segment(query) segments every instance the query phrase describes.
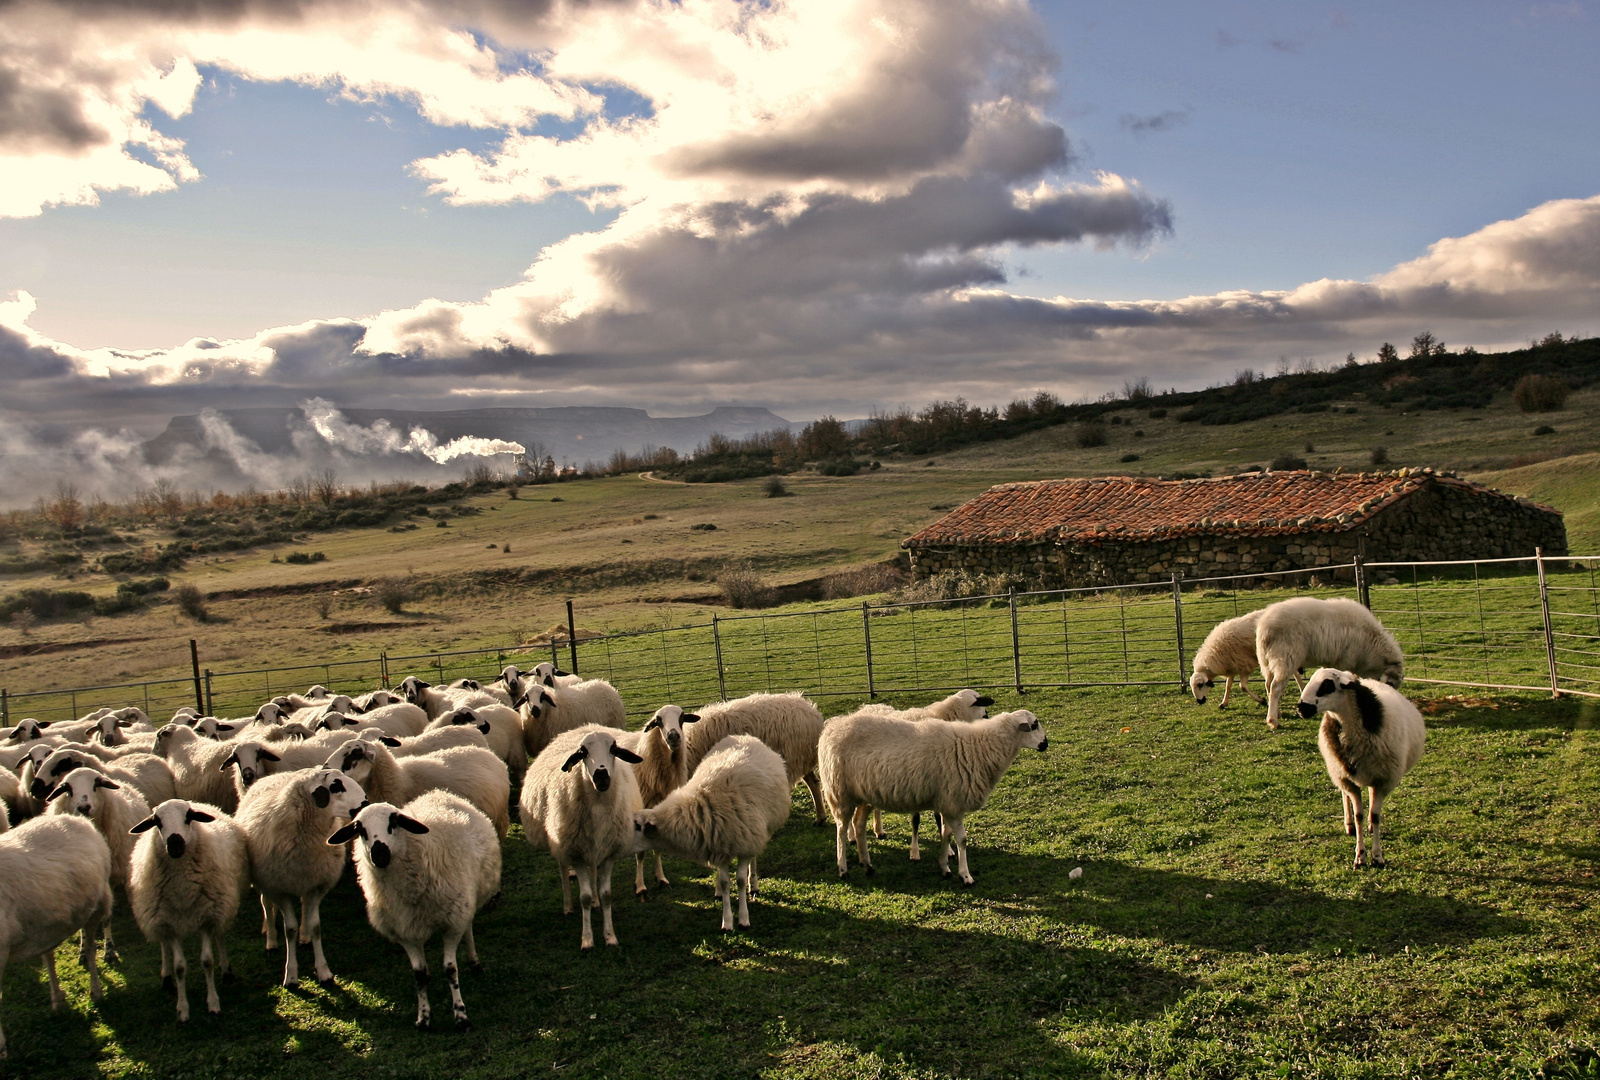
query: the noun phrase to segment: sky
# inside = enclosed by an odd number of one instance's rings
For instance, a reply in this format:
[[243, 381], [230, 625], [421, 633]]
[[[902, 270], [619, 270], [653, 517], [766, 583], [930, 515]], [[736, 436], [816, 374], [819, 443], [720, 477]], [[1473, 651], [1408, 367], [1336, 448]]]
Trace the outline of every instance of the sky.
[[1049, 389], [1070, 400], [1118, 389], [1128, 378], [1192, 388], [1286, 361], [1332, 363], [1429, 329], [1453, 346], [1511, 347], [1548, 332], [1600, 334], [1600, 3], [1024, 3], [1019, 0], [768, 0], [421, 0], [379, 4], [347, 0], [0, 0], [0, 386], [0, 452], [44, 462], [39, 442], [123, 445], [180, 412], [318, 400], [340, 407], [616, 404], [681, 415], [727, 404], [768, 406], [786, 417], [851, 416], [958, 394], [985, 405]]

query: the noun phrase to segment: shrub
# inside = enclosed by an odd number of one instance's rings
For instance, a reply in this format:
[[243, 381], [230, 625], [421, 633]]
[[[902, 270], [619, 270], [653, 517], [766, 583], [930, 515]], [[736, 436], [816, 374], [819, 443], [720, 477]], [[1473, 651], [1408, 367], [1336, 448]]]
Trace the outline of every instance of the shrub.
[[177, 587], [172, 593], [173, 599], [182, 612], [198, 622], [207, 622], [209, 615], [204, 592], [194, 583], [186, 583]]
[[326, 561], [326, 554], [320, 551], [313, 552], [295, 551], [284, 557], [284, 562], [292, 564], [308, 564]]
[[701, 531], [708, 532], [717, 530], [717, 526], [712, 523], [698, 523], [690, 526], [690, 531]]
[[736, 609], [760, 608], [770, 603], [773, 593], [762, 577], [749, 567], [724, 570], [718, 574], [717, 581], [729, 606]]
[[1555, 429], [1551, 426], [1547, 424], [1541, 424], [1534, 429], [1533, 436], [1540, 436], [1555, 434]]
[[991, 576], [975, 575], [963, 569], [945, 571], [913, 583], [898, 591], [896, 599], [905, 602], [921, 602], [959, 599], [963, 597], [998, 594], [1006, 591], [1009, 581], [1001, 575]]
[[1166, 418], [1168, 410], [1165, 408], [1156, 408], [1149, 410], [1147, 416], [1152, 419]]
[[0, 616], [9, 617], [21, 611], [28, 611], [36, 619], [44, 619], [67, 615], [94, 607], [95, 600], [90, 594], [79, 591], [66, 591], [56, 592], [48, 589], [37, 588], [23, 590], [0, 601]]
[[394, 614], [402, 614], [406, 603], [412, 599], [412, 590], [409, 582], [399, 578], [387, 577], [378, 580], [373, 587], [373, 596], [384, 609]]
[[825, 600], [834, 600], [886, 592], [902, 584], [905, 579], [904, 575], [896, 566], [879, 563], [853, 570], [834, 573], [824, 577], [820, 587]]
[[14, 612], [10, 617], [10, 624], [22, 635], [27, 637], [38, 618], [30, 611], [25, 609]]
[[1389, 454], [1385, 446], [1380, 445], [1371, 450], [1370, 459], [1371, 464], [1375, 466], [1381, 466], [1389, 464], [1390, 461]]
[[1081, 448], [1090, 448], [1104, 445], [1107, 441], [1106, 425], [1101, 420], [1092, 420], [1078, 424], [1075, 436], [1076, 445]]
[[762, 487], [766, 497], [771, 498], [788, 497], [790, 493], [781, 478], [775, 475], [768, 478]]
[[1128, 453], [1121, 456], [1120, 462], [1127, 463], [1136, 462], [1140, 460], [1140, 455], [1136, 453]]
[[1530, 374], [1522, 377], [1517, 383], [1513, 391], [1513, 399], [1522, 413], [1556, 411], [1563, 408], [1570, 389], [1565, 381], [1559, 378], [1537, 374]]
[[1274, 458], [1269, 467], [1274, 471], [1303, 470], [1307, 468], [1307, 461], [1303, 458], [1290, 453], [1285, 453]]

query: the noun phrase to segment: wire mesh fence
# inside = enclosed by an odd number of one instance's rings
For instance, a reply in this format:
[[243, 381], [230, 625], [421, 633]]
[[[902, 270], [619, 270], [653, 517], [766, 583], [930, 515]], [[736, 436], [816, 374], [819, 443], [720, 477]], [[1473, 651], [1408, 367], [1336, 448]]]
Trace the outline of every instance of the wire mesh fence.
[[1397, 637], [1407, 658], [1407, 679], [1425, 683], [1566, 693], [1600, 697], [1600, 556], [1535, 557], [1438, 563], [1355, 563], [1284, 572], [914, 601], [886, 601], [714, 617], [701, 623], [497, 648], [409, 654], [231, 671], [202, 670], [196, 658], [193, 677], [23, 693], [0, 691], [0, 712], [6, 719], [70, 720], [100, 706], [138, 705], [157, 719], [186, 703], [220, 716], [249, 715], [264, 699], [319, 683], [336, 693], [357, 693], [416, 675], [431, 683], [495, 678], [507, 663], [527, 669], [544, 660], [617, 685], [633, 715], [647, 715], [664, 702], [693, 705], [758, 692], [800, 691], [820, 700], [996, 687], [1184, 686], [1194, 651], [1217, 623], [1295, 595], [1361, 599]]

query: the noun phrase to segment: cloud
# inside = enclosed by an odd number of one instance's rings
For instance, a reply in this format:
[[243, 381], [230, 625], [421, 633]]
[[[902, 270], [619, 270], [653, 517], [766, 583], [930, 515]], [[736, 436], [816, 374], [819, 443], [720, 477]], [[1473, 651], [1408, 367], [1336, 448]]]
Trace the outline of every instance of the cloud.
[[462, 436], [443, 444], [426, 428], [415, 428], [403, 437], [387, 419], [380, 419], [370, 427], [364, 428], [347, 420], [339, 409], [326, 400], [318, 398], [302, 403], [301, 408], [309, 425], [329, 447], [356, 455], [395, 455], [418, 454], [440, 465], [465, 456], [491, 457], [496, 455], [525, 453], [526, 447], [517, 442], [472, 436]]
[[1119, 117], [1118, 122], [1120, 126], [1136, 135], [1146, 135], [1169, 131], [1187, 124], [1192, 117], [1192, 110], [1187, 108], [1181, 110], [1166, 110], [1157, 114], [1146, 116], [1140, 116], [1133, 114], [1124, 114]]

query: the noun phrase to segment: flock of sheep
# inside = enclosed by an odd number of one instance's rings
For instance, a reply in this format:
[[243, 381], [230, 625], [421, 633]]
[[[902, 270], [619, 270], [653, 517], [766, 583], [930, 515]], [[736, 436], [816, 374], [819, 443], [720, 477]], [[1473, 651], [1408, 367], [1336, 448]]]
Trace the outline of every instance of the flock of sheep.
[[[1027, 709], [987, 716], [992, 700], [968, 689], [922, 708], [897, 710], [876, 702], [828, 720], [800, 693], [758, 694], [687, 711], [663, 705], [639, 731], [625, 730], [623, 698], [610, 683], [564, 674], [547, 662], [526, 673], [509, 665], [493, 683], [434, 686], [415, 678], [353, 698], [319, 687], [266, 702], [250, 717], [228, 722], [184, 708], [159, 728], [139, 708], [102, 709], [71, 723], [22, 722], [0, 734], [0, 975], [8, 961], [44, 957], [53, 1008], [62, 1003], [53, 950], [75, 931], [94, 1000], [102, 998], [95, 941], [109, 963], [118, 959], [109, 924], [114, 887], [122, 890], [141, 930], [160, 947], [163, 982], [176, 993], [178, 1020], [188, 1020], [186, 940], [197, 938], [209, 1012], [221, 1011], [216, 979], [230, 974], [224, 936], [251, 886], [259, 896], [265, 948], [276, 950], [281, 919], [285, 987], [299, 985], [297, 945], [309, 943], [318, 982], [334, 978], [322, 946], [320, 903], [353, 860], [372, 928], [405, 949], [416, 978], [419, 1028], [431, 1024], [425, 943], [440, 935], [455, 1023], [467, 1026], [456, 954], [478, 967], [472, 919], [498, 893], [514, 785], [526, 840], [547, 847], [558, 865], [565, 913], [578, 886], [582, 949], [594, 946], [591, 910], [599, 908], [605, 944], [616, 945], [610, 898], [614, 863], [633, 856], [636, 894], [647, 895], [647, 855], [657, 884], [667, 886], [662, 851], [713, 868], [724, 928], [748, 927], [761, 853], [789, 816], [793, 786], [807, 785], [818, 825], [834, 817], [838, 874], [847, 875], [849, 842], [871, 875], [870, 837], [884, 838], [882, 812], [912, 815], [911, 859], [919, 859], [920, 815], [931, 811], [939, 822], [939, 869], [971, 885], [964, 818], [982, 807], [1021, 749], [1046, 750], [1047, 734]], [[1277, 728], [1280, 692], [1307, 667], [1317, 665], [1298, 701], [1302, 717], [1323, 716], [1318, 743], [1357, 843], [1355, 866], [1366, 863], [1362, 794], [1369, 789], [1370, 864], [1383, 866], [1379, 827], [1382, 801], [1422, 753], [1421, 713], [1397, 691], [1404, 662], [1395, 640], [1359, 603], [1301, 597], [1219, 624], [1196, 654], [1191, 689], [1200, 703], [1220, 676], [1225, 695], [1259, 666], [1267, 685], [1268, 724]]]

